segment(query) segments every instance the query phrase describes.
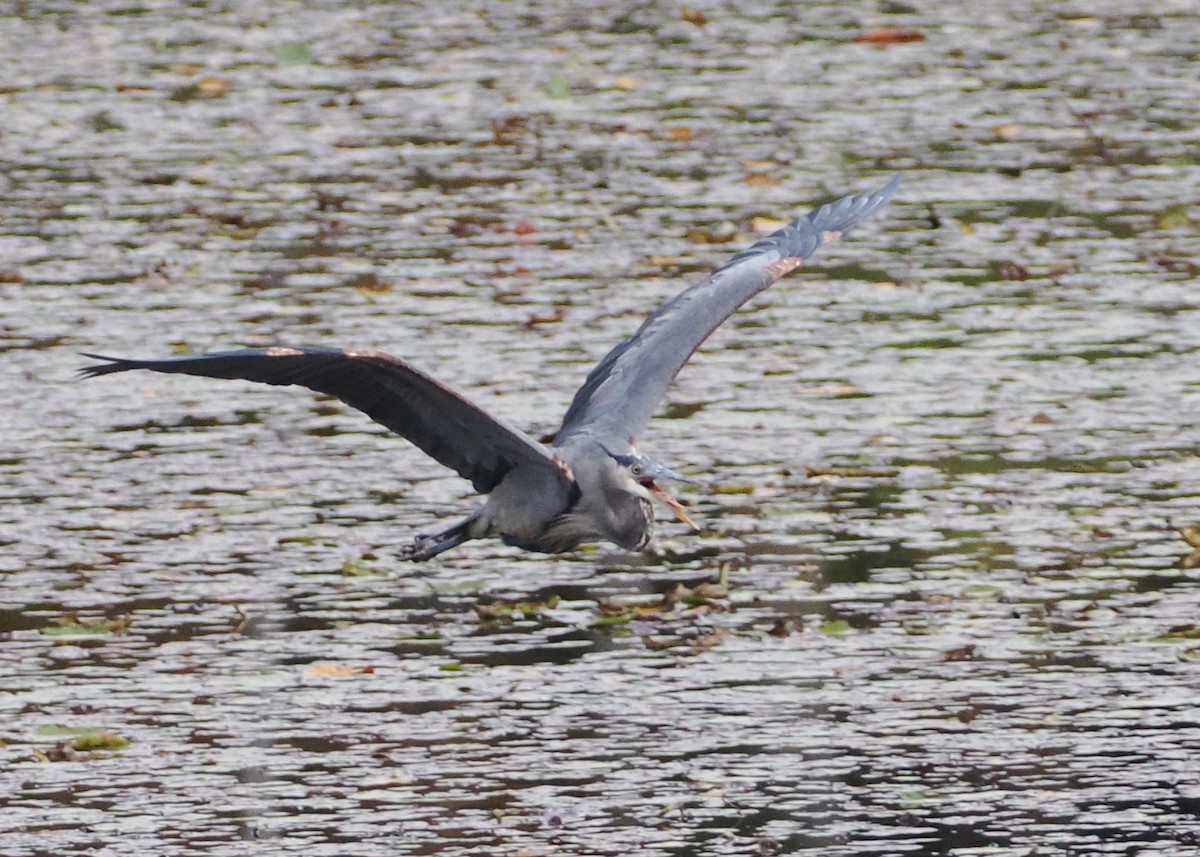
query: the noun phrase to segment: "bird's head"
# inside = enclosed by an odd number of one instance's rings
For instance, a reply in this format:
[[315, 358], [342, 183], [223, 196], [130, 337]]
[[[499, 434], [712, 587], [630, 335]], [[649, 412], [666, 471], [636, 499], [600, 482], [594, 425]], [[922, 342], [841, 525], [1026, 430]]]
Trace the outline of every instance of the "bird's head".
[[604, 451], [624, 472], [631, 481], [639, 488], [647, 498], [654, 497], [662, 501], [672, 512], [678, 520], [698, 531], [699, 527], [687, 513], [685, 507], [667, 491], [658, 484], [657, 480], [668, 480], [690, 484], [699, 484], [694, 480], [684, 477], [667, 468], [664, 464], [648, 456], [634, 452], [623, 454], [616, 453], [603, 446]]

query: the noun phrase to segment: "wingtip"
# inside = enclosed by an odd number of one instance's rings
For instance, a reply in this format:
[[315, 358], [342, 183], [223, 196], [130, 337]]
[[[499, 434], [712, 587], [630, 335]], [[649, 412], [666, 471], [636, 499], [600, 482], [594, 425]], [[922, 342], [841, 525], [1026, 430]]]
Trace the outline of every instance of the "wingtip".
[[888, 182], [875, 193], [880, 197], [882, 202], [890, 201], [893, 197], [901, 184], [902, 176], [901, 172], [895, 172]]
[[845, 197], [814, 209], [806, 217], [811, 229], [842, 235], [872, 216], [892, 200], [901, 182], [901, 173], [895, 173], [887, 183], [874, 190]]
[[857, 199], [868, 211], [873, 212], [890, 202], [896, 194], [901, 182], [902, 174], [897, 172], [883, 185], [875, 190], [860, 195]]
[[104, 363], [81, 367], [76, 370], [77, 377], [85, 379], [121, 371], [130, 368], [123, 359], [93, 353], [79, 352], [80, 356], [95, 360], [108, 361]]

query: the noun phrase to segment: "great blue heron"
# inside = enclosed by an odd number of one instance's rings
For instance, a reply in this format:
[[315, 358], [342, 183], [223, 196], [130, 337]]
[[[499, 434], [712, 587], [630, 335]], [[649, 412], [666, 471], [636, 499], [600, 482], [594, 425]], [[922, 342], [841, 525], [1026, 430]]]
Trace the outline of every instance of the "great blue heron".
[[84, 354], [107, 363], [80, 370], [87, 378], [135, 369], [305, 387], [337, 398], [408, 439], [427, 454], [471, 482], [488, 499], [468, 517], [432, 534], [419, 534], [400, 556], [411, 561], [425, 561], [470, 539], [498, 535], [505, 544], [543, 553], [566, 552], [584, 543], [605, 540], [631, 551], [646, 547], [653, 530], [652, 496], [663, 500], [682, 521], [696, 527], [682, 507], [656, 480], [681, 478], [654, 459], [636, 452], [635, 444], [674, 377], [702, 342], [742, 304], [797, 267], [824, 243], [844, 233], [887, 204], [899, 184], [898, 175], [880, 189], [820, 206], [736, 255], [707, 278], [676, 295], [650, 315], [633, 336], [613, 348], [587, 376], [548, 447], [402, 360], [374, 350], [282, 347], [255, 348], [145, 361]]

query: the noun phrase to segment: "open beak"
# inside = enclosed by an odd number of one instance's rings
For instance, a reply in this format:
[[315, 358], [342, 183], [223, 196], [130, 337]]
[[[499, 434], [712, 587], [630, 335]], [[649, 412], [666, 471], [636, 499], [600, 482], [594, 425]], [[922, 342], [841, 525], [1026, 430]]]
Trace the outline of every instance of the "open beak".
[[695, 531], [699, 531], [701, 527], [688, 515], [684, 505], [651, 479], [645, 487], [665, 504], [673, 513], [679, 521], [685, 523]]

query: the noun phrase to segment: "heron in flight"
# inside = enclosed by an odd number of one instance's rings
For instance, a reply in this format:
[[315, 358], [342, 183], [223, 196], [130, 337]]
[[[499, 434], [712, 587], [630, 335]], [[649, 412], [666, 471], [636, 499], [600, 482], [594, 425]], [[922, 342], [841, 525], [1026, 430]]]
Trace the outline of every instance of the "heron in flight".
[[679, 370], [708, 336], [745, 302], [797, 267], [824, 243], [843, 234], [883, 207], [898, 189], [898, 174], [880, 189], [820, 206], [742, 251], [703, 280], [681, 292], [654, 311], [631, 337], [614, 347], [589, 374], [575, 396], [550, 444], [543, 444], [401, 359], [373, 350], [296, 347], [250, 348], [162, 359], [140, 360], [84, 354], [103, 363], [80, 370], [89, 378], [136, 369], [302, 387], [337, 398], [412, 442], [424, 452], [470, 482], [487, 500], [464, 519], [435, 532], [420, 535], [400, 553], [404, 560], [425, 561], [470, 540], [497, 535], [505, 544], [543, 553], [567, 552], [585, 543], [608, 541], [628, 551], [645, 549], [653, 533], [653, 498], [663, 501], [682, 521], [696, 528], [682, 505], [659, 484], [659, 480], [686, 481], [658, 461], [637, 451], [635, 444]]

